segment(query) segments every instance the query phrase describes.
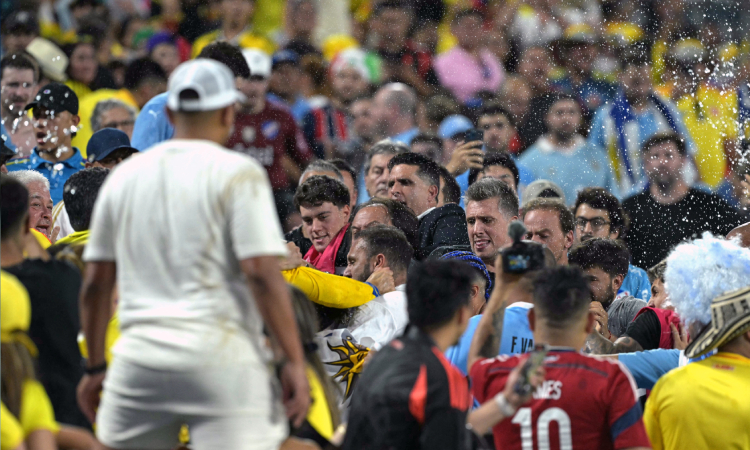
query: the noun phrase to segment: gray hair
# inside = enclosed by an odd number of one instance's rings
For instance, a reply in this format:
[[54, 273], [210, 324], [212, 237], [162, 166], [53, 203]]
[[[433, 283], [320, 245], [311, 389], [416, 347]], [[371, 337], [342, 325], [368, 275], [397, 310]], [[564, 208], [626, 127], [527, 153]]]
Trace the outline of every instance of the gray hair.
[[391, 107], [395, 106], [401, 114], [407, 115], [412, 118], [416, 116], [417, 98], [412, 88], [405, 84], [401, 83], [389, 83], [381, 88], [382, 91], [386, 92], [386, 103]]
[[333, 164], [327, 161], [323, 160], [315, 160], [309, 164], [303, 172], [300, 177], [300, 184], [302, 184], [302, 180], [305, 178], [305, 175], [311, 172], [331, 172], [335, 174], [335, 178], [339, 181], [343, 182], [344, 180], [343, 176], [340, 170]]
[[368, 152], [367, 157], [364, 163], [364, 172], [365, 174], [369, 173], [372, 158], [377, 155], [392, 155], [394, 156], [398, 154], [411, 152], [410, 151], [409, 147], [401, 143], [389, 139], [385, 139], [376, 143]]
[[495, 198], [498, 200], [498, 209], [508, 218], [518, 215], [519, 203], [518, 196], [508, 184], [500, 180], [492, 178], [484, 178], [471, 185], [467, 190], [464, 197], [465, 204], [471, 201], [477, 202]]
[[26, 187], [32, 183], [41, 182], [49, 192], [50, 186], [49, 180], [43, 175], [39, 172], [32, 170], [20, 170], [18, 171], [9, 172], [8, 175]]
[[135, 120], [137, 113], [135, 109], [131, 106], [118, 99], [106, 99], [108, 100], [103, 100], [97, 103], [92, 113], [90, 121], [91, 121], [92, 133], [102, 129], [101, 116], [112, 109], [121, 108], [125, 109], [130, 115], [133, 121]]

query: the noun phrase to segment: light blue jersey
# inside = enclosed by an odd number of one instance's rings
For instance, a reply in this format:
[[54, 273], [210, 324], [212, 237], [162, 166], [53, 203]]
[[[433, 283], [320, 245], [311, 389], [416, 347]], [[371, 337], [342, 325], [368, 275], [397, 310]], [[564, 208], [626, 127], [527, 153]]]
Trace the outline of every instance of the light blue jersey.
[[131, 145], [140, 151], [144, 151], [157, 144], [172, 138], [174, 131], [173, 125], [169, 122], [166, 111], [167, 93], [163, 93], [154, 97], [146, 104], [137, 117], [134, 127], [133, 136], [131, 140]]
[[631, 296], [648, 302], [651, 297], [651, 286], [646, 271], [633, 265], [629, 265], [629, 270], [617, 294], [617, 298], [628, 296]]
[[[530, 303], [516, 302], [506, 308], [504, 319], [503, 332], [501, 339], [499, 355], [510, 354], [519, 354], [529, 352], [534, 348], [533, 334], [530, 328], [528, 320], [528, 310], [534, 306]], [[446, 350], [446, 356], [463, 374], [467, 374], [468, 355], [471, 343], [482, 315], [477, 315], [470, 319], [466, 330], [456, 345]]]

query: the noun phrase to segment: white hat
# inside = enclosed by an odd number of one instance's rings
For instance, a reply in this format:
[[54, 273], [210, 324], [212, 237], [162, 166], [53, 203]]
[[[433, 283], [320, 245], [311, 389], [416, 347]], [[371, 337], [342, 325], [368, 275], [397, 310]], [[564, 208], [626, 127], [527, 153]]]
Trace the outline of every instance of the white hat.
[[563, 190], [556, 184], [548, 180], [537, 180], [527, 185], [523, 192], [523, 207], [530, 201], [537, 198], [557, 198], [565, 203], [566, 199]]
[[[235, 77], [229, 68], [220, 62], [204, 58], [199, 59], [187, 61], [176, 68], [169, 78], [168, 87], [167, 105], [170, 110], [177, 111], [211, 111], [221, 109], [237, 102], [244, 102], [246, 97], [235, 88]], [[185, 99], [180, 100], [180, 95], [187, 90], [191, 90], [197, 93], [197, 98]]]
[[69, 62], [68, 58], [62, 50], [49, 40], [40, 37], [36, 37], [27, 45], [26, 50], [37, 62], [45, 77], [58, 82], [65, 82], [67, 79], [66, 70]]
[[261, 50], [252, 48], [242, 49], [242, 53], [245, 58], [250, 69], [251, 76], [261, 76], [264, 78], [270, 77], [272, 68], [272, 63], [271, 56]]

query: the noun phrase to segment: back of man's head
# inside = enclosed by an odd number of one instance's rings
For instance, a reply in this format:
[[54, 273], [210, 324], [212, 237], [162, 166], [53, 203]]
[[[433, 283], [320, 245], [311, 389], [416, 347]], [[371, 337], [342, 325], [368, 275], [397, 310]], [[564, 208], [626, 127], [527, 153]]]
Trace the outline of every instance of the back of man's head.
[[316, 175], [311, 177], [297, 188], [294, 197], [294, 204], [298, 211], [301, 205], [308, 208], [319, 206], [326, 202], [330, 202], [334, 205], [339, 208], [349, 205], [350, 199], [349, 192], [345, 185], [341, 181], [322, 175]]
[[18, 181], [4, 174], [0, 176], [0, 228], [1, 239], [4, 241], [9, 238], [16, 236], [19, 231], [25, 224], [25, 220], [28, 215], [29, 194], [27, 189]]
[[403, 144], [389, 139], [385, 139], [378, 142], [369, 150], [364, 165], [364, 173], [368, 174], [371, 164], [372, 158], [377, 155], [396, 155], [410, 152], [409, 148]]
[[385, 257], [388, 267], [396, 274], [402, 274], [406, 272], [413, 255], [413, 250], [402, 231], [392, 226], [383, 225], [377, 224], [366, 228], [360, 231], [357, 236], [357, 240], [364, 242], [367, 252], [367, 259], [370, 260], [377, 255], [381, 254]]
[[66, 211], [69, 217], [71, 226], [76, 232], [88, 230], [90, 227], [90, 223], [95, 201], [96, 201], [99, 191], [110, 171], [103, 168], [90, 168], [78, 172], [72, 175], [66, 182], [64, 186], [63, 199]]
[[405, 165], [418, 166], [417, 174], [428, 186], [433, 185], [440, 187], [440, 167], [437, 163], [422, 155], [414, 153], [403, 153], [395, 156], [389, 161], [388, 167], [390, 171], [396, 166], [404, 164]]
[[414, 119], [416, 115], [417, 99], [413, 90], [405, 84], [401, 83], [390, 83], [381, 88], [387, 95], [387, 103], [390, 108], [395, 108], [403, 118]]
[[129, 64], [125, 72], [124, 81], [124, 87], [131, 91], [135, 91], [145, 83], [155, 81], [163, 83], [167, 83], [167, 76], [161, 66], [149, 58], [141, 58], [133, 61]]
[[428, 260], [422, 263], [418, 264], [409, 271], [406, 288], [409, 319], [410, 323], [423, 330], [430, 330], [438, 328], [450, 322], [460, 308], [468, 306], [472, 291], [472, 286], [476, 277], [473, 267], [459, 261], [443, 260]]
[[616, 240], [601, 238], [593, 238], [576, 245], [570, 250], [568, 257], [569, 264], [578, 266], [584, 270], [595, 268], [599, 268], [610, 276], [624, 275], [628, 274], [630, 256], [630, 252], [624, 244]]
[[356, 211], [352, 216], [353, 219], [358, 212], [365, 208], [378, 205], [382, 205], [387, 210], [388, 216], [393, 226], [403, 232], [412, 249], [417, 250], [419, 243], [419, 235], [418, 231], [419, 225], [419, 220], [414, 212], [400, 202], [391, 199], [383, 198], [373, 198], [368, 201], [359, 205]]
[[506, 182], [491, 178], [484, 178], [470, 186], [465, 195], [465, 203], [474, 202], [479, 202], [490, 199], [497, 199], [499, 211], [506, 217], [510, 218], [518, 215], [519, 205], [519, 200], [514, 190]]
[[236, 77], [247, 79], [251, 77], [251, 72], [247, 62], [240, 48], [227, 42], [215, 42], [203, 48], [197, 58], [205, 58], [214, 60], [222, 63], [228, 67]]
[[461, 201], [460, 192], [460, 187], [457, 182], [453, 176], [446, 168], [442, 166], [438, 166], [440, 171], [443, 182], [442, 190], [443, 192], [443, 200], [445, 204], [452, 203], [457, 204]]
[[566, 329], [587, 314], [591, 300], [591, 293], [587, 279], [579, 267], [560, 266], [541, 270], [532, 275], [533, 295], [535, 317], [544, 323], [547, 327], [557, 329]]

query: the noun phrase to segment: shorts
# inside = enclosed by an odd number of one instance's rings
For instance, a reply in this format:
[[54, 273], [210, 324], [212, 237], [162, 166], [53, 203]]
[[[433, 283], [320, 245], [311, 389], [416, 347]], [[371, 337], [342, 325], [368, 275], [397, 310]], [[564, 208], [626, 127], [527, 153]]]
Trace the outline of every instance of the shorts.
[[120, 358], [115, 358], [108, 371], [97, 416], [97, 438], [106, 446], [116, 449], [168, 450], [178, 447], [180, 427], [184, 424], [189, 425], [191, 448], [195, 450], [222, 449], [277, 449], [288, 433], [287, 419], [280, 401], [280, 389], [264, 366], [255, 364], [238, 364], [234, 366], [203, 367], [187, 370], [157, 370], [141, 366]]

